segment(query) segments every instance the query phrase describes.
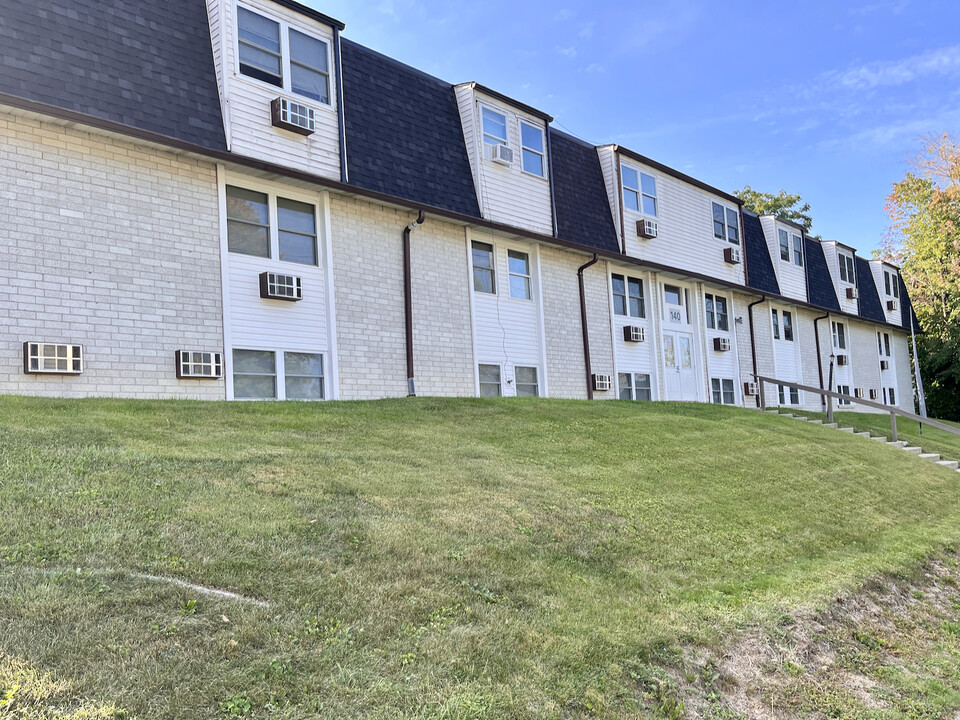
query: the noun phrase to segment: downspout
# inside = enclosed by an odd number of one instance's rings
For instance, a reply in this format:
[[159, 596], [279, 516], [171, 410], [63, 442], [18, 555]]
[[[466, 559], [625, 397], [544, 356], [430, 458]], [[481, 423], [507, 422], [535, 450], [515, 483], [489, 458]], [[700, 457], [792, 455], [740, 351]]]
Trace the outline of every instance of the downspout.
[[[815, 318], [814, 322], [818, 372], [819, 380], [819, 385], [822, 391], [824, 388], [824, 381], [822, 369], [822, 363], [821, 346], [818, 328], [818, 322], [824, 319], [828, 319], [830, 314], [828, 312], [822, 316]], [[824, 407], [826, 404], [826, 396], [821, 394], [821, 403]]]
[[626, 255], [625, 222], [624, 216], [623, 197], [622, 172], [620, 159], [619, 148], [614, 149], [616, 167], [617, 185], [618, 198], [617, 199], [617, 206], [619, 210], [620, 239], [621, 253]]
[[583, 274], [584, 270], [597, 263], [599, 259], [597, 254], [595, 253], [590, 261], [579, 267], [577, 272], [578, 278], [581, 321], [581, 326], [583, 341], [583, 347], [587, 387], [587, 396], [588, 400], [592, 400], [594, 396], [592, 377], [591, 359], [589, 342], [587, 312]]
[[426, 216], [425, 212], [421, 210], [416, 221], [405, 227], [403, 231], [403, 268], [406, 361], [408, 392], [408, 397], [416, 397], [414, 365], [412, 297], [411, 256], [410, 240], [412, 231], [424, 223]]
[[345, 114], [343, 100], [343, 88], [341, 54], [341, 37], [339, 28], [333, 27], [334, 35], [334, 57], [336, 76], [336, 95], [339, 132], [339, 145], [341, 182], [347, 184], [349, 180], [346, 152]]
[[[755, 337], [755, 330], [753, 314], [753, 308], [758, 305], [766, 301], [765, 293], [760, 299], [748, 305], [748, 314], [752, 359], [753, 372], [755, 379], [758, 374], [758, 364]], [[763, 396], [763, 383], [758, 381], [757, 407], [761, 407]]]
[[546, 136], [547, 152], [547, 159], [549, 178], [549, 187], [551, 206], [551, 210], [553, 237], [558, 238], [558, 223], [556, 205], [553, 167], [552, 156], [552, 144], [549, 123], [547, 123], [545, 132]]

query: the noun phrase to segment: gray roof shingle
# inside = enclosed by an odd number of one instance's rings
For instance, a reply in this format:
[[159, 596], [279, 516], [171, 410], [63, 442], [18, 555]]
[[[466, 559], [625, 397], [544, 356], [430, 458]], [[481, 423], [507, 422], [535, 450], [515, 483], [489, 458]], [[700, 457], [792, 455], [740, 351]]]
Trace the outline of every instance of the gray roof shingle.
[[879, 296], [872, 271], [867, 260], [855, 255], [855, 273], [856, 283], [859, 293], [859, 315], [864, 318], [886, 324], [886, 317]]
[[822, 246], [819, 242], [805, 237], [806, 275], [807, 279], [808, 301], [813, 304], [828, 310], [840, 312], [841, 308], [836, 295], [832, 278], [829, 272]]
[[759, 216], [751, 212], [744, 210], [742, 214], [744, 229], [744, 244], [749, 280], [749, 287], [767, 293], [780, 294], [780, 290]]

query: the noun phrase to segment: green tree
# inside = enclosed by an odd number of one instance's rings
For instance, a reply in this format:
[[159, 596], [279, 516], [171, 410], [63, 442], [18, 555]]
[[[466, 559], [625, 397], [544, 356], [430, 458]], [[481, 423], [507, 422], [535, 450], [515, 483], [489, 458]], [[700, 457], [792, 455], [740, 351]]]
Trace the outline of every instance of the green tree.
[[917, 339], [919, 364], [924, 383], [928, 411], [931, 416], [960, 420], [960, 143], [956, 137], [946, 134], [924, 138], [924, 149], [911, 161], [912, 171], [895, 184], [885, 206], [893, 224], [876, 256], [900, 265], [922, 333]]
[[783, 190], [776, 194], [761, 192], [753, 189], [750, 185], [746, 185], [743, 189], [734, 191], [734, 195], [744, 201], [745, 208], [759, 215], [777, 215], [802, 225], [807, 233], [811, 233], [812, 223], [809, 203], [804, 203], [800, 195], [790, 194]]

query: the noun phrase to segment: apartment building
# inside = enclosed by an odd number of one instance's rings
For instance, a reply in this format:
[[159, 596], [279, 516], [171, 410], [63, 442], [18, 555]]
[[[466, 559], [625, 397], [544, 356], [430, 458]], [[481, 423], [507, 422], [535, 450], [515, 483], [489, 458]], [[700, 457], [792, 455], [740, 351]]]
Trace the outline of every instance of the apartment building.
[[[474, 82], [449, 84], [346, 39], [343, 23], [290, 0], [174, 0], [132, 8], [119, 0], [53, 0], [40, 4], [4, 4], [0, 34], [0, 191], [4, 199], [0, 267], [0, 392], [38, 395], [310, 400], [438, 395], [523, 396], [711, 402], [752, 407], [760, 402], [755, 374], [826, 388], [912, 410], [913, 388], [908, 348], [913, 311], [897, 267], [857, 256], [854, 248], [812, 237], [784, 218], [755, 216], [736, 197], [619, 145], [593, 146], [554, 128], [551, 115]], [[820, 409], [821, 396], [775, 385], [763, 387], [765, 404]]]

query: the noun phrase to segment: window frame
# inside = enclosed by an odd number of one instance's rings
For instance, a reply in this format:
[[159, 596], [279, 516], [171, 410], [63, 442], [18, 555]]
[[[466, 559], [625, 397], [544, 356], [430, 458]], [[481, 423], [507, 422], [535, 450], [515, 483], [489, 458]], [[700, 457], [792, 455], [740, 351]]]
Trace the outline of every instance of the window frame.
[[[713, 293], [704, 293], [704, 305], [707, 329], [715, 330], [719, 332], [729, 332], [729, 305], [727, 297]], [[723, 312], [719, 311], [719, 304], [723, 305]]]
[[847, 333], [843, 322], [832, 321], [832, 332], [833, 348], [836, 350], [847, 350]]
[[[539, 368], [536, 366], [514, 366], [514, 386], [517, 397], [540, 397], [539, 388]], [[534, 375], [534, 383], [521, 383], [519, 377], [519, 370], [532, 370]], [[521, 386], [528, 388], [533, 387], [533, 394], [521, 394], [520, 390]]]
[[[520, 167], [521, 173], [544, 180], [547, 180], [546, 136], [545, 129], [524, 118], [518, 118], [518, 123], [520, 143]], [[524, 126], [525, 126], [539, 133], [542, 150], [539, 151], [524, 144], [523, 134]], [[536, 155], [540, 158], [541, 168], [541, 174], [528, 171], [525, 166], [525, 153], [529, 152]]]
[[[711, 403], [723, 405], [737, 405], [735, 386], [732, 378], [725, 378], [711, 377]], [[727, 400], [729, 396], [729, 403]]]
[[[230, 395], [233, 400], [240, 401], [314, 402], [320, 402], [328, 399], [327, 384], [329, 368], [329, 363], [325, 352], [317, 350], [309, 350], [271, 347], [235, 346], [224, 356], [229, 358]], [[238, 373], [244, 375], [262, 377], [272, 377], [274, 381], [274, 396], [270, 398], [250, 397], [238, 397], [236, 393], [236, 368], [235, 355], [237, 351], [244, 352], [258, 352], [269, 353], [273, 354], [274, 373]], [[287, 377], [298, 378], [307, 377], [320, 379], [321, 396], [317, 398], [288, 398], [286, 383]], [[290, 354], [313, 355], [319, 358], [321, 366], [321, 375], [286, 374], [286, 355]]]
[[[480, 112], [480, 131], [481, 148], [488, 146], [501, 145], [509, 147], [509, 127], [506, 113], [489, 105], [481, 103], [479, 104]], [[494, 135], [487, 133], [485, 122], [485, 113], [496, 115], [503, 119], [504, 137], [500, 138]], [[498, 142], [487, 142], [488, 137], [498, 140]]]
[[[641, 319], [645, 319], [645, 293], [643, 279], [621, 273], [610, 273], [610, 283], [614, 316]], [[617, 297], [623, 297], [624, 313], [617, 312]], [[623, 284], [624, 294], [617, 293], [615, 283], [619, 279]], [[633, 299], [637, 301], [639, 315], [632, 312]], [[634, 295], [631, 291], [634, 286], [638, 289], [638, 294]]]
[[[838, 249], [837, 253], [838, 259], [840, 281], [852, 286], [856, 286], [856, 277], [855, 260], [853, 256], [848, 254], [844, 251]], [[845, 275], [849, 277], [844, 278]]]
[[[322, 242], [323, 219], [321, 215], [322, 199], [291, 188], [292, 192], [282, 186], [253, 181], [243, 177], [228, 176], [223, 186], [224, 215], [227, 221], [224, 230], [226, 237], [226, 247], [228, 254], [261, 259], [301, 268], [325, 269], [325, 260]], [[268, 254], [264, 256], [230, 249], [229, 216], [228, 197], [230, 187], [267, 196], [268, 220], [267, 230], [268, 240]], [[284, 232], [313, 238], [315, 264], [307, 264], [292, 260], [281, 259], [280, 254], [279, 199], [311, 206], [313, 210], [314, 234], [310, 235], [299, 231], [284, 230]], [[291, 271], [284, 271], [288, 274], [298, 274]], [[245, 222], [240, 219], [234, 222]]]
[[[618, 372], [617, 376], [618, 394], [618, 399], [633, 402], [653, 402], [653, 390], [650, 373], [632, 372]], [[645, 387], [641, 387], [639, 380], [641, 378], [645, 378]], [[626, 385], [622, 382], [625, 376], [630, 381]], [[640, 392], [646, 393], [647, 397], [643, 398], [639, 397]], [[629, 397], [622, 397], [624, 390], [628, 393]]]
[[[503, 377], [504, 375], [502, 365], [498, 363], [491, 363], [477, 362], [477, 379], [478, 385], [477, 390], [479, 398], [494, 397], [503, 397]], [[494, 386], [493, 381], [483, 381], [482, 370], [484, 367], [489, 368], [495, 368], [497, 372], [497, 380], [496, 385], [497, 391], [495, 395], [484, 395], [483, 390], [484, 386]]]
[[885, 293], [886, 297], [893, 298], [898, 300], [900, 299], [899, 290], [899, 274], [886, 268], [883, 269], [885, 284]]
[[780, 261], [789, 263], [791, 260], [790, 235], [786, 229], [777, 227], [780, 252]]
[[[739, 246], [741, 244], [740, 237], [740, 216], [739, 211], [734, 209], [715, 200], [711, 200], [711, 221], [713, 225], [713, 235], [715, 239], [724, 242], [728, 242]], [[717, 226], [720, 222], [715, 217], [715, 208], [721, 209], [723, 213], [723, 224], [724, 233], [722, 237], [717, 234]], [[736, 217], [736, 225], [730, 226], [730, 216], [731, 213]], [[731, 227], [734, 234], [731, 238]]]
[[[624, 209], [643, 216], [658, 219], [660, 209], [658, 184], [657, 177], [621, 160], [620, 165], [620, 180], [622, 188], [622, 201]], [[635, 173], [637, 177], [636, 188], [627, 184], [625, 170]], [[643, 182], [644, 176], [652, 181], [654, 194], [650, 195], [643, 188]], [[644, 210], [644, 198], [652, 199], [654, 206], [654, 214], [649, 213]], [[628, 190], [635, 199], [637, 208], [627, 207], [626, 198]]]
[[[235, 53], [234, 71], [235, 77], [254, 82], [268, 88], [302, 99], [303, 104], [334, 111], [333, 99], [335, 94], [334, 82], [332, 40], [300, 26], [296, 26], [287, 20], [265, 13], [258, 8], [254, 8], [242, 3], [237, 3], [233, 26], [235, 37], [234, 49]], [[241, 10], [248, 12], [275, 23], [279, 26], [281, 77], [281, 84], [276, 84], [252, 75], [242, 72], [240, 58], [240, 22]], [[293, 90], [292, 83], [292, 64], [290, 34], [291, 30], [323, 44], [326, 58], [327, 71], [316, 69], [303, 63], [295, 63], [324, 74], [327, 82], [327, 100], [318, 100]]]
[[805, 263], [804, 255], [803, 238], [802, 234], [793, 233], [791, 236], [791, 240], [793, 247], [793, 264], [798, 267], [804, 267], [804, 261]]
[[[509, 297], [512, 299], [531, 301], [533, 300], [533, 274], [532, 265], [529, 252], [507, 248], [507, 255], [508, 287]], [[510, 261], [514, 259], [513, 255], [522, 255], [526, 264], [526, 274], [517, 273], [513, 271]], [[513, 291], [513, 278], [520, 278], [524, 279], [525, 295], [523, 296], [515, 295]]]
[[[488, 243], [476, 240], [471, 240], [470, 248], [472, 291], [488, 295], [497, 296], [498, 293], [496, 273], [496, 246], [492, 243]], [[478, 266], [475, 261], [474, 253], [477, 252], [477, 245], [489, 247], [490, 267]], [[477, 269], [490, 273], [490, 291], [478, 289], [477, 284]]]

